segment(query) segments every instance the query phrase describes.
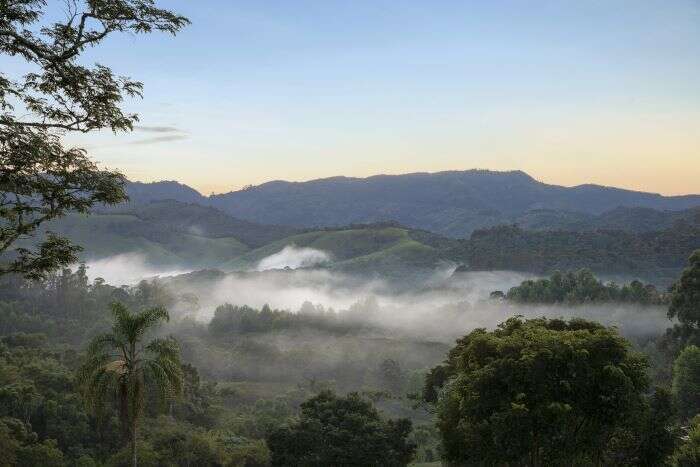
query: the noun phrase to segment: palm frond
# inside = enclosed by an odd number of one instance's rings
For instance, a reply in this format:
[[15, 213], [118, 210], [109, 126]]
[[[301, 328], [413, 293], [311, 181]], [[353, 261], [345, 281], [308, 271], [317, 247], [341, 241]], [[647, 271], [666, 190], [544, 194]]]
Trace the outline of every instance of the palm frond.
[[146, 376], [158, 391], [161, 398], [164, 402], [178, 398], [182, 394], [183, 380], [183, 376], [181, 366], [177, 363], [168, 359], [154, 359], [146, 362], [144, 366]]
[[115, 334], [111, 333], [105, 333], [97, 336], [92, 339], [86, 350], [88, 355], [92, 355], [104, 352], [108, 349], [119, 348], [123, 343]]
[[134, 330], [136, 338], [140, 338], [145, 332], [157, 324], [162, 321], [169, 321], [169, 314], [165, 308], [161, 307], [155, 307], [143, 311], [134, 316]]
[[180, 355], [180, 350], [179, 345], [175, 339], [171, 337], [167, 338], [158, 338], [151, 340], [145, 348], [146, 351], [153, 355], [154, 358], [167, 358], [179, 361]]

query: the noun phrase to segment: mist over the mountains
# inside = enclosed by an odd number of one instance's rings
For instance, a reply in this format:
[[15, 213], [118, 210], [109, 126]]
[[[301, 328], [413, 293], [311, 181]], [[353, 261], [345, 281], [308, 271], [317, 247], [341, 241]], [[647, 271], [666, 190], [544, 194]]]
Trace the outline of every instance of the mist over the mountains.
[[186, 273], [191, 271], [191, 269], [185, 268], [165, 268], [156, 266], [148, 263], [145, 257], [141, 254], [135, 252], [122, 254], [109, 257], [92, 260], [85, 263], [88, 277], [92, 280], [99, 278], [104, 279], [107, 283], [118, 286], [125, 285], [133, 285], [142, 280], [150, 279], [167, 276], [172, 276]]
[[339, 312], [344, 319], [366, 322], [384, 329], [388, 332], [415, 338], [449, 342], [477, 327], [492, 328], [514, 315], [522, 315], [529, 318], [539, 317], [586, 318], [620, 328], [621, 332], [630, 337], [641, 337], [659, 334], [670, 325], [663, 307], [645, 307], [623, 304], [560, 306], [552, 305], [528, 306], [488, 299], [493, 290], [506, 290], [533, 276], [509, 271], [476, 272], [458, 273], [428, 287], [409, 292], [399, 291], [382, 280], [370, 280], [322, 270], [296, 270], [243, 274], [230, 274], [221, 279], [185, 288], [200, 297], [200, 310], [194, 314], [196, 319], [207, 321], [212, 318], [213, 311], [219, 304], [247, 305], [258, 309], [267, 304], [273, 309], [300, 310], [306, 302]]
[[88, 275], [92, 278], [101, 277], [113, 285], [133, 284], [139, 280], [157, 277], [178, 296], [185, 294], [196, 295], [198, 304], [195, 310], [190, 303], [177, 303], [178, 314], [206, 323], [213, 317], [215, 309], [222, 304], [245, 305], [260, 309], [264, 306], [296, 312], [311, 304], [318, 308], [337, 311], [342, 319], [367, 323], [389, 334], [448, 343], [475, 328], [481, 327], [492, 328], [512, 316], [538, 317], [587, 318], [618, 327], [628, 337], [643, 337], [661, 333], [670, 324], [662, 307], [644, 307], [622, 304], [563, 306], [548, 305], [532, 306], [517, 305], [504, 301], [488, 299], [493, 290], [506, 291], [534, 275], [509, 271], [457, 272], [449, 265], [436, 269], [429, 279], [408, 289], [380, 279], [307, 267], [327, 259], [328, 255], [323, 251], [305, 248], [286, 247], [263, 259], [253, 271], [209, 275], [207, 271], [195, 272], [159, 269], [149, 265], [137, 254], [117, 256], [88, 263]]

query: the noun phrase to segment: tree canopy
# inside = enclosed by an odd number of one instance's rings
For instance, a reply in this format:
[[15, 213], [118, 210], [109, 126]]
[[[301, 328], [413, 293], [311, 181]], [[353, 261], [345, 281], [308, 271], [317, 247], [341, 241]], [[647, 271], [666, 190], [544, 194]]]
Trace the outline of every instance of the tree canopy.
[[700, 344], [700, 250], [696, 250], [690, 257], [688, 261], [688, 266], [682, 273], [679, 279], [673, 288], [670, 306], [668, 312], [668, 317], [672, 319], [676, 318], [679, 323], [673, 330], [673, 335], [680, 341], [681, 345], [692, 343], [695, 344]]
[[354, 392], [342, 398], [329, 391], [323, 391], [302, 404], [300, 419], [295, 424], [275, 430], [269, 435], [267, 440], [272, 456], [272, 466], [294, 466], [317, 467], [333, 465], [354, 466], [404, 466], [411, 462], [416, 446], [406, 439], [411, 430], [411, 423], [408, 419], [390, 420], [383, 420], [372, 404]]
[[98, 167], [82, 148], [65, 148], [61, 138], [67, 131], [87, 132], [95, 130], [131, 131], [138, 117], [124, 112], [121, 107], [125, 98], [141, 96], [143, 84], [126, 77], [116, 76], [109, 67], [100, 64], [86, 65], [79, 59], [85, 50], [97, 46], [112, 33], [144, 33], [159, 31], [175, 34], [189, 22], [186, 18], [156, 7], [153, 0], [78, 0], [65, 2], [65, 20], [48, 24], [46, 20], [48, 7], [46, 0], [4, 0], [0, 12], [0, 54], [24, 60], [31, 70], [21, 76], [10, 76], [0, 71], [0, 254], [5, 258], [0, 273], [19, 273], [36, 278], [55, 268], [75, 262], [79, 248], [64, 238], [50, 233], [40, 242], [30, 242], [40, 224], [72, 211], [86, 212], [96, 203], [114, 204], [125, 200], [124, 177], [118, 172]]
[[[627, 342], [616, 330], [585, 320], [533, 319], [529, 321], [515, 316], [493, 330], [477, 329], [457, 341], [444, 364], [433, 369], [427, 377], [423, 398], [436, 404], [438, 420], [446, 460], [457, 464], [476, 465], [488, 464], [563, 465], [584, 461], [598, 463], [612, 455], [614, 441], [633, 428], [625, 425], [633, 420], [641, 421], [649, 406], [643, 395], [648, 386], [645, 359], [631, 351]], [[625, 449], [634, 451], [649, 443], [637, 441], [629, 444]], [[639, 454], [627, 453], [628, 458]]]
[[552, 304], [557, 303], [580, 304], [596, 302], [609, 302], [632, 303], [645, 305], [662, 304], [667, 300], [666, 296], [658, 292], [655, 286], [651, 284], [644, 284], [637, 280], [621, 286], [615, 283], [606, 284], [596, 278], [592, 272], [586, 269], [573, 272], [562, 273], [557, 271], [547, 279], [527, 280], [509, 290], [505, 297], [511, 301], [519, 303], [543, 303]]
[[674, 363], [672, 388], [676, 399], [680, 416], [684, 419], [690, 419], [696, 415], [700, 414], [700, 348], [693, 345], [689, 345], [682, 350]]

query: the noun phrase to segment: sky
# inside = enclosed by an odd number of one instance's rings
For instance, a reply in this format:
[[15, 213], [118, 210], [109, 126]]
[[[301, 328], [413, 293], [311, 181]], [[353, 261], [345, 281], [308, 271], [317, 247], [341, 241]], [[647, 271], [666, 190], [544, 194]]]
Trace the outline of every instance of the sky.
[[126, 104], [141, 115], [140, 127], [131, 134], [114, 135], [107, 133], [69, 137], [68, 143], [84, 146], [103, 165], [119, 169], [134, 181], [179, 180], [209, 195], [277, 179], [299, 181], [338, 175], [355, 176], [472, 169], [523, 170], [542, 182], [569, 185], [592, 183], [670, 194], [700, 193], [700, 0], [454, 1], [279, 0], [275, 1], [162, 0], [157, 3], [190, 17], [192, 24], [178, 35], [115, 36], [85, 57], [111, 66], [116, 72], [144, 81], [145, 99]]

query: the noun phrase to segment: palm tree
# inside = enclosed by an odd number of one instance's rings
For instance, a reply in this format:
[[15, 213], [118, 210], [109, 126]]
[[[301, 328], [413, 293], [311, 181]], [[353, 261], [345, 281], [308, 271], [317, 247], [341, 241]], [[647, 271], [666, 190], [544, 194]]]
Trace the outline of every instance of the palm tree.
[[102, 414], [111, 406], [110, 402], [116, 402], [123, 433], [130, 445], [132, 465], [137, 466], [136, 443], [138, 422], [144, 407], [144, 393], [147, 385], [153, 385], [159, 392], [162, 401], [168, 401], [181, 393], [183, 380], [180, 358], [179, 346], [173, 338], [156, 338], [145, 344], [142, 341], [146, 332], [161, 322], [169, 320], [168, 312], [163, 308], [157, 307], [133, 313], [120, 303], [113, 303], [112, 308], [114, 319], [112, 331], [95, 337], [88, 346], [87, 357], [78, 374], [86, 402], [98, 416]]

